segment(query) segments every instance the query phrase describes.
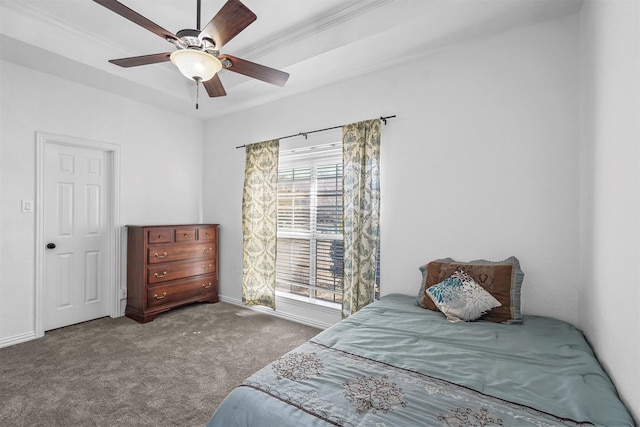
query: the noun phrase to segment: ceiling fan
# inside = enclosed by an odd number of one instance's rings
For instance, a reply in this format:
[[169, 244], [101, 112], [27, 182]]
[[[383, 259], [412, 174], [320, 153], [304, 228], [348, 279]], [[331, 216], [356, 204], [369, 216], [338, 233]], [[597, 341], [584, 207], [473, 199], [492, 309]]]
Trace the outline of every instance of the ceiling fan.
[[226, 54], [220, 54], [219, 50], [227, 43], [258, 18], [254, 13], [238, 0], [228, 0], [204, 28], [200, 30], [200, 20], [201, 0], [197, 0], [197, 8], [196, 29], [183, 29], [174, 34], [154, 23], [116, 0], [93, 0], [97, 3], [154, 33], [175, 46], [176, 51], [110, 60], [111, 63], [124, 67], [131, 67], [170, 61], [175, 64], [185, 77], [195, 81], [197, 85], [202, 83], [210, 97], [226, 96], [226, 92], [217, 73], [224, 69], [279, 86], [284, 86], [290, 74]]

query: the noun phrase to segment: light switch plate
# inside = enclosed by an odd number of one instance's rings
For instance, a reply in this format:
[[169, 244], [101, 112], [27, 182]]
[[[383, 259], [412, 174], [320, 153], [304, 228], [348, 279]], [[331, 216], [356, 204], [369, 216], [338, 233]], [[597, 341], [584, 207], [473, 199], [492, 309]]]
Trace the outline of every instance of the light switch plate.
[[21, 203], [21, 212], [24, 213], [33, 213], [34, 211], [34, 201], [32, 200], [22, 200]]

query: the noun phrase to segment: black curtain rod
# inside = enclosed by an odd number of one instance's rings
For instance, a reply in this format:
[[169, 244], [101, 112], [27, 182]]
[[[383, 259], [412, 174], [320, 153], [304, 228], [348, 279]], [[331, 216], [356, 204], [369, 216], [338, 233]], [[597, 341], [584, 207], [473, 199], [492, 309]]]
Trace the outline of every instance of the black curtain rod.
[[[278, 138], [275, 138], [280, 140], [294, 137], [299, 136], [304, 136], [306, 140], [308, 134], [326, 131], [340, 128], [345, 125], [338, 125], [340, 126], [335, 126], [322, 129], [315, 130], [304, 132], [300, 132], [296, 134], [289, 135]], [[392, 116], [380, 117], [380, 120], [386, 125], [387, 123], [387, 119], [395, 118], [397, 115], [390, 115]], [[236, 146], [236, 149], [242, 148], [246, 147], [246, 145]]]

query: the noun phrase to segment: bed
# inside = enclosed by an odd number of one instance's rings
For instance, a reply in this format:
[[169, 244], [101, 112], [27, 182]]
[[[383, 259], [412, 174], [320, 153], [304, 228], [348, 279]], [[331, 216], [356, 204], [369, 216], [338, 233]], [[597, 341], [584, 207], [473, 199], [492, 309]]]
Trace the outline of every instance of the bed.
[[581, 332], [569, 323], [546, 317], [525, 315], [515, 324], [480, 319], [472, 322], [452, 322], [439, 311], [429, 310], [417, 304], [415, 297], [394, 294], [386, 296], [326, 330], [251, 376], [227, 396], [208, 422], [208, 427], [285, 426], [543, 426], [567, 425], [633, 426], [634, 422]]

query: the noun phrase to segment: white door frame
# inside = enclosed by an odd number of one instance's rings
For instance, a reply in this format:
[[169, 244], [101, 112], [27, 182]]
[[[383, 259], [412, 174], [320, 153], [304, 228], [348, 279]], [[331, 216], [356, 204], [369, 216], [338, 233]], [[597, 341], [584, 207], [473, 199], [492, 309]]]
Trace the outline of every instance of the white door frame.
[[109, 275], [108, 292], [111, 317], [121, 317], [120, 302], [120, 278], [121, 239], [119, 213], [120, 189], [120, 145], [42, 132], [36, 132], [36, 199], [35, 206], [36, 220], [35, 283], [35, 328], [36, 338], [44, 336], [44, 270], [45, 248], [44, 223], [44, 158], [46, 144], [53, 144], [100, 150], [106, 153], [109, 157], [110, 179], [110, 207], [107, 233], [109, 237], [108, 266]]

